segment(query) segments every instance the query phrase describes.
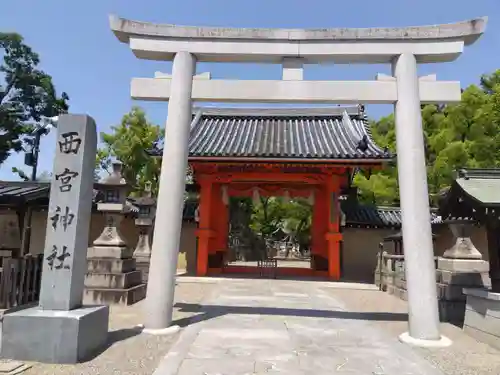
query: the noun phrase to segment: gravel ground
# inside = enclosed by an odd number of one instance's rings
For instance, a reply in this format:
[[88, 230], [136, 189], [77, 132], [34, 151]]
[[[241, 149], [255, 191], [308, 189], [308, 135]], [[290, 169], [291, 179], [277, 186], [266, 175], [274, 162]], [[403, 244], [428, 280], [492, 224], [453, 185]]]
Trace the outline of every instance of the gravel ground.
[[[175, 342], [179, 334], [164, 336], [155, 336], [141, 333], [133, 327], [142, 322], [142, 301], [132, 306], [126, 307], [112, 307], [110, 314], [110, 346], [102, 353], [89, 361], [75, 365], [52, 365], [36, 363], [32, 363], [33, 366], [22, 375], [88, 375], [92, 374], [115, 375], [149, 375], [153, 373], [159, 362], [166, 354], [170, 348]], [[175, 294], [175, 301], [193, 304], [199, 303], [216, 289], [216, 283], [177, 283]], [[176, 308], [174, 312], [174, 323], [183, 326], [187, 324], [190, 318], [194, 316], [197, 312], [183, 312]]]
[[[441, 370], [447, 375], [500, 375], [500, 351], [478, 341], [467, 335], [459, 328], [451, 324], [441, 323], [441, 333], [453, 341], [453, 345], [447, 348], [439, 349], [416, 349], [421, 355]], [[342, 301], [349, 311], [364, 312], [374, 312], [407, 313], [407, 303], [395, 297], [379, 291], [361, 290], [354, 291], [343, 289], [324, 288], [323, 290]], [[396, 337], [403, 332], [407, 331], [407, 321], [372, 321], [372, 323], [388, 334]]]

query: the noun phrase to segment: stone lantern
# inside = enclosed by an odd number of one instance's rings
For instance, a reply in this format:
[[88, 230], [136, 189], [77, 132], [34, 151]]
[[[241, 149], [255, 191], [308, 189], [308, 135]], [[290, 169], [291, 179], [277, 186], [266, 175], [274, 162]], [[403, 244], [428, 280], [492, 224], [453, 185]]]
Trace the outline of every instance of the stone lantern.
[[126, 206], [126, 199], [131, 187], [125, 180], [122, 174], [122, 164], [117, 161], [112, 164], [112, 173], [106, 178], [94, 184], [95, 189], [99, 191], [100, 201], [97, 205], [97, 210], [105, 215], [105, 226], [100, 236], [93, 243], [94, 246], [112, 246], [119, 247], [113, 250], [122, 252], [128, 249], [126, 241], [123, 238], [119, 229]]
[[93, 242], [93, 246], [88, 249], [87, 257], [88, 261], [88, 270], [85, 281], [84, 302], [91, 304], [117, 304], [128, 305], [136, 302], [144, 298], [146, 289], [142, 281], [142, 275], [140, 270], [136, 270], [136, 264], [132, 256], [132, 251], [128, 246], [119, 229], [125, 212], [129, 207], [126, 201], [130, 186], [122, 175], [122, 163], [114, 162], [112, 166], [112, 174], [93, 186], [99, 191], [98, 198], [97, 210], [105, 215], [105, 226], [99, 237]]
[[133, 204], [138, 208], [137, 217], [135, 223], [139, 230], [139, 236], [137, 244], [133, 254], [133, 256], [136, 260], [137, 268], [141, 270], [143, 282], [147, 283], [150, 259], [151, 255], [150, 235], [156, 211], [156, 200], [151, 195], [151, 185], [149, 182], [146, 187], [146, 192], [144, 196], [136, 199], [135, 198]]
[[474, 245], [471, 238], [474, 221], [466, 219], [456, 218], [448, 218], [442, 222], [448, 225], [454, 237], [454, 244], [443, 253], [442, 257], [438, 257], [436, 277], [438, 291], [440, 314], [441, 318], [445, 321], [454, 322], [461, 325], [464, 321], [466, 308], [466, 297], [463, 292], [464, 288], [482, 288], [489, 286], [490, 282], [488, 273], [489, 267], [488, 262], [482, 260], [482, 255]]
[[471, 222], [467, 220], [462, 220], [456, 219], [454, 220], [446, 220], [445, 222], [449, 227], [455, 239], [455, 242], [453, 246], [445, 251], [443, 255], [444, 258], [459, 259], [475, 259], [482, 260], [482, 254], [477, 249], [472, 242], [471, 237], [473, 226]]

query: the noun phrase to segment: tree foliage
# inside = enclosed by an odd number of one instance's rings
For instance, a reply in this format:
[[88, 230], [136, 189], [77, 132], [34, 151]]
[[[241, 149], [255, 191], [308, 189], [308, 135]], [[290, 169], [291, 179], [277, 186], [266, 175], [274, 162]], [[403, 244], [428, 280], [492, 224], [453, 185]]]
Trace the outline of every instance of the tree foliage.
[[96, 165], [98, 171], [104, 171], [110, 173], [111, 164], [113, 160], [118, 160], [123, 163], [123, 174], [128, 183], [133, 186], [133, 193], [139, 195], [145, 191], [146, 183], [150, 182], [153, 194], [156, 194], [158, 190], [161, 164], [159, 158], [153, 158], [146, 153], [147, 150], [152, 149], [156, 142], [163, 137], [163, 130], [158, 126], [151, 123], [147, 120], [145, 112], [140, 107], [133, 107], [130, 112], [124, 115], [119, 125], [111, 127], [112, 132], [108, 134], [101, 132], [101, 139], [103, 146], [97, 151]]
[[[449, 186], [453, 178], [453, 171], [461, 167], [488, 168], [500, 166], [500, 69], [491, 74], [481, 76], [480, 85], [472, 85], [463, 91], [461, 102], [447, 106], [426, 105], [422, 107], [422, 118], [424, 134], [429, 191], [431, 199], [443, 188]], [[398, 204], [399, 198], [399, 193], [397, 185], [397, 169], [394, 165], [374, 173], [369, 178], [364, 174], [358, 174], [355, 178], [355, 185], [359, 188], [361, 200], [367, 202], [379, 204]], [[396, 152], [396, 142], [394, 120], [394, 116], [390, 115], [370, 124], [374, 139], [380, 146], [389, 148], [392, 152]]]
[[33, 141], [32, 133], [35, 125], [45, 117], [52, 117], [68, 111], [68, 96], [64, 92], [58, 97], [51, 76], [39, 69], [39, 56], [28, 46], [24, 44], [23, 39], [18, 33], [0, 33], [0, 55], [3, 55], [3, 60], [0, 66], [0, 77], [4, 82], [0, 81], [0, 164], [6, 160], [12, 151], [20, 152], [25, 144], [32, 145]]
[[280, 197], [261, 197], [259, 205], [253, 206], [253, 212], [251, 216], [250, 227], [254, 232], [259, 234], [268, 240], [274, 237], [280, 232], [289, 235], [291, 240], [307, 247], [310, 242], [310, 230], [312, 215], [312, 209], [310, 204], [304, 199], [295, 199], [287, 201]]

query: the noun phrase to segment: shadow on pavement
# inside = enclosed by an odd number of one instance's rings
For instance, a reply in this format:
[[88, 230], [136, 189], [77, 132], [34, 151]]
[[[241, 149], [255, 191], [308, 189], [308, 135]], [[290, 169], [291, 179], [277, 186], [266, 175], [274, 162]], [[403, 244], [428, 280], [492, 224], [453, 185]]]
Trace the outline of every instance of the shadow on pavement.
[[[408, 313], [374, 312], [358, 312], [344, 311], [322, 310], [283, 308], [265, 307], [234, 306], [214, 305], [206, 305], [183, 303], [178, 303], [175, 305], [181, 312], [201, 313], [195, 316], [196, 322], [208, 320], [217, 317], [230, 314], [267, 315], [304, 317], [319, 318], [327, 318], [353, 320], [376, 321], [408, 321]], [[174, 323], [182, 327], [193, 323], [193, 317], [177, 319]]]
[[132, 328], [128, 328], [120, 329], [108, 332], [108, 338], [106, 344], [102, 347], [101, 347], [89, 356], [78, 362], [82, 363], [91, 361], [103, 353], [108, 349], [114, 344], [121, 341], [124, 341], [130, 338], [138, 335], [142, 332], [142, 328], [136, 327]]

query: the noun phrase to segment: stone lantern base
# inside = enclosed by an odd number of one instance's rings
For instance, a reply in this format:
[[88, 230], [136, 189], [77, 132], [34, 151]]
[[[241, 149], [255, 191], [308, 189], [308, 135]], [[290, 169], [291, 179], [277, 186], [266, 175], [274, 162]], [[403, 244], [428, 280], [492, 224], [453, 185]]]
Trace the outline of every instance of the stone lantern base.
[[140, 270], [136, 270], [136, 262], [132, 255], [132, 251], [123, 240], [118, 228], [122, 217], [120, 212], [111, 212], [107, 211], [107, 223], [100, 237], [94, 241], [93, 246], [88, 248], [87, 255], [88, 272], [86, 273], [84, 295], [83, 299], [85, 304], [128, 305], [135, 303], [145, 298], [146, 292], [146, 286], [142, 281], [142, 275]]
[[88, 249], [87, 260], [88, 266], [88, 270], [85, 281], [84, 304], [104, 304], [109, 305], [113, 304], [124, 305], [128, 305], [133, 304], [145, 298], [146, 290], [146, 286], [142, 281], [142, 275], [140, 270], [136, 270], [136, 263], [129, 253], [127, 248], [95, 246]]
[[142, 278], [142, 282], [146, 284], [147, 284], [148, 280], [150, 263], [150, 257], [143, 257], [137, 256], [136, 258], [135, 256], [136, 264], [136, 268], [141, 272]]
[[490, 283], [488, 274], [489, 268], [488, 262], [478, 259], [452, 259], [439, 257], [438, 261], [436, 273], [437, 288], [439, 301], [439, 307], [441, 320], [453, 323], [459, 326], [463, 325], [466, 311], [466, 296], [463, 292], [463, 288], [480, 288], [487, 287]]

